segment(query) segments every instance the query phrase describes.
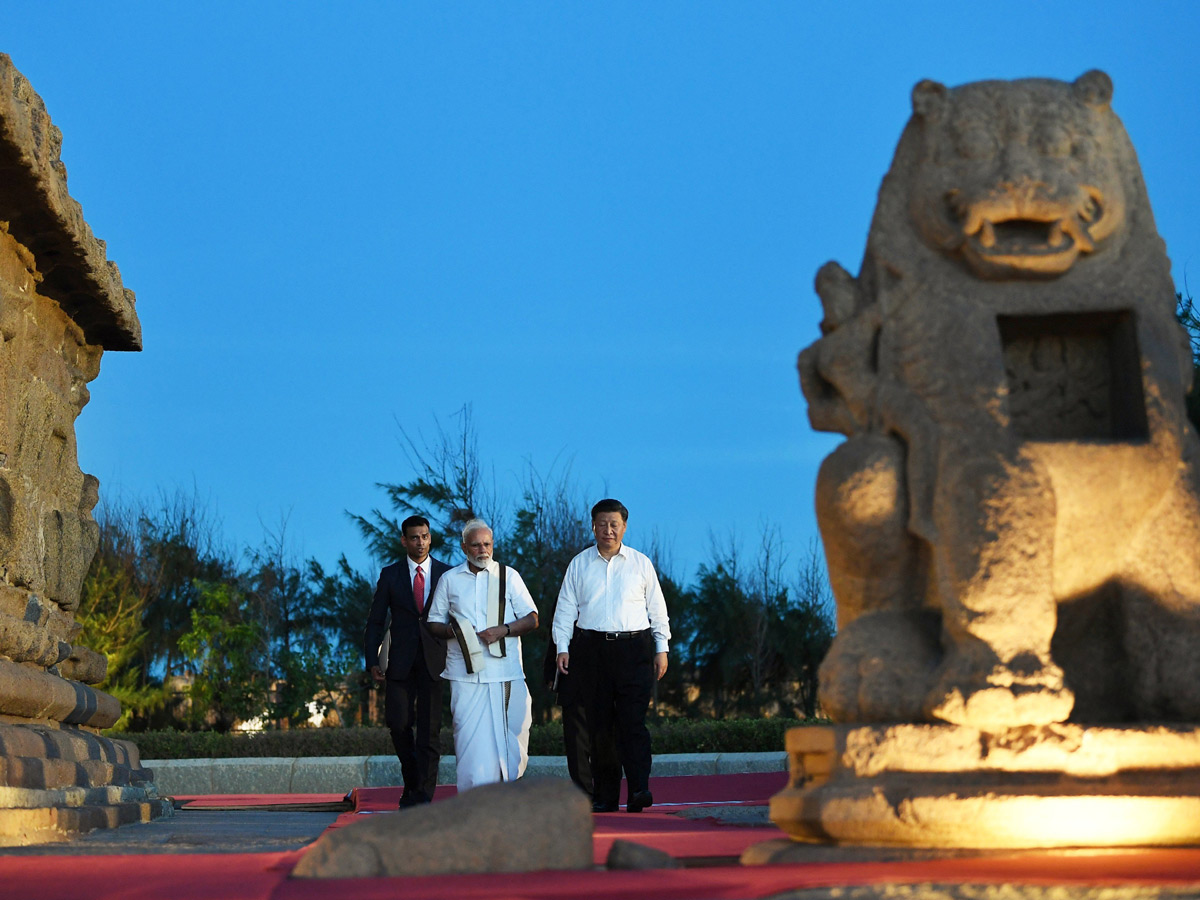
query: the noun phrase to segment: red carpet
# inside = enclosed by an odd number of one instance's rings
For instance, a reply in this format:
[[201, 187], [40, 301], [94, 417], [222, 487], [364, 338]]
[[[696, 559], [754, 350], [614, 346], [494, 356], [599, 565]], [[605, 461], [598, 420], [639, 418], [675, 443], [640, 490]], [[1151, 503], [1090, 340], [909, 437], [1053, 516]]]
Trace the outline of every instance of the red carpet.
[[[402, 897], [437, 900], [556, 900], [564, 896], [589, 900], [630, 900], [652, 896], [656, 900], [728, 900], [764, 897], [791, 889], [845, 885], [936, 882], [1120, 885], [1200, 885], [1200, 848], [1108, 851], [1027, 852], [998, 857], [886, 863], [817, 864], [743, 868], [735, 865], [637, 872], [555, 872], [392, 879], [293, 881], [286, 877], [302, 853], [30, 857], [0, 858], [0, 896], [66, 900], [116, 898], [123, 900], [190, 900], [209, 897], [236, 900], [302, 900], [346, 896], [367, 900]], [[656, 805], [640, 814], [619, 813], [595, 815], [596, 861], [603, 861], [614, 838], [623, 838], [663, 849], [677, 858], [737, 856], [746, 845], [779, 837], [777, 829], [720, 824], [713, 819], [687, 820], [669, 814], [689, 805], [762, 805], [786, 781], [783, 772], [765, 775], [699, 776], [651, 779]], [[248, 795], [190, 798], [197, 806], [254, 806], [337, 801], [341, 795]], [[344, 813], [333, 827], [339, 827], [371, 811], [395, 810], [399, 788], [355, 790], [356, 812]], [[436, 801], [454, 795], [453, 787], [438, 789]]]
[[272, 896], [278, 900], [307, 900], [354, 895], [357, 900], [383, 900], [400, 896], [425, 900], [560, 900], [565, 897], [587, 900], [733, 900], [765, 897], [795, 889], [853, 885], [941, 882], [1120, 885], [1173, 885], [1200, 883], [1200, 850], [1149, 850], [1111, 857], [1095, 853], [1067, 860], [1060, 854], [1039, 854], [983, 860], [950, 860], [916, 863], [871, 863], [752, 867], [728, 867], [632, 872], [543, 872], [514, 875], [467, 875], [430, 878], [288, 881]]
[[1200, 884], [1200, 849], [1067, 853], [1022, 854], [1002, 858], [902, 863], [823, 864], [741, 868], [736, 866], [639, 872], [543, 872], [512, 875], [480, 875], [393, 879], [291, 881], [286, 876], [301, 854], [188, 855], [61, 857], [27, 857], [0, 859], [0, 882], [5, 897], [36, 897], [40, 900], [76, 900], [80, 897], [127, 900], [260, 900], [299, 900], [351, 896], [359, 900], [393, 900], [397, 897], [430, 900], [555, 900], [563, 897], [620, 900], [649, 897], [659, 900], [729, 900], [764, 897], [790, 889], [843, 885], [937, 882], [1122, 885], [1171, 885]]
[[[723, 825], [711, 818], [690, 820], [673, 814], [689, 806], [722, 805], [766, 805], [770, 796], [783, 788], [787, 780], [786, 772], [718, 776], [688, 776], [651, 778], [651, 787], [656, 805], [638, 814], [622, 812], [595, 815], [594, 820], [594, 858], [597, 864], [604, 864], [614, 839], [625, 839], [661, 849], [677, 858], [702, 857], [738, 857], [748, 845], [780, 836], [775, 828]], [[332, 827], [342, 827], [361, 818], [361, 814], [395, 810], [402, 792], [400, 788], [361, 788], [352, 793], [356, 811], [344, 813]], [[455, 788], [443, 786], [436, 790], [435, 803], [455, 795]]]
[[402, 897], [432, 900], [482, 900], [512, 898], [551, 900], [565, 896], [611, 900], [653, 897], [657, 900], [728, 900], [763, 897], [791, 889], [840, 885], [936, 882], [1126, 885], [1179, 885], [1200, 883], [1200, 851], [1189, 849], [1078, 854], [1026, 854], [986, 860], [944, 860], [916, 863], [869, 863], [741, 868], [729, 867], [640, 872], [558, 872], [429, 878], [306, 881], [285, 878], [301, 854], [53, 857], [0, 858], [0, 883], [5, 897], [36, 897], [40, 900], [77, 900], [81, 896], [127, 900], [197, 900], [215, 898], [234, 900], [302, 900], [346, 896], [369, 900]]
[[173, 795], [173, 799], [183, 807], [192, 808], [217, 808], [304, 805], [340, 802], [345, 798], [343, 794], [230, 794], [226, 795]]
[[267, 900], [275, 895], [300, 857], [302, 852], [260, 854], [202, 854], [117, 856], [113, 855], [49, 857], [43, 856], [0, 858], [0, 896], [7, 898], [36, 898], [40, 900], [79, 900], [84, 897], [100, 900], [244, 900]]

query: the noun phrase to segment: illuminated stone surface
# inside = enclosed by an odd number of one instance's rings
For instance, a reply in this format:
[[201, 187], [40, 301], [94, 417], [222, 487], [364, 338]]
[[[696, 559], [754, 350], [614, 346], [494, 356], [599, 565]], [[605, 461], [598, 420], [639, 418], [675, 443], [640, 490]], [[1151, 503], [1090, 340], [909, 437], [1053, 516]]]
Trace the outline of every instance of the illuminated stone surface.
[[0, 53], [0, 724], [0, 844], [60, 839], [71, 832], [149, 818], [170, 809], [155, 796], [149, 772], [128, 762], [129, 751], [86, 730], [112, 725], [121, 713], [117, 699], [91, 686], [105, 680], [106, 658], [76, 643], [79, 630], [74, 615], [99, 532], [91, 513], [98, 499], [98, 482], [78, 468], [74, 423], [89, 397], [87, 384], [97, 376], [104, 349], [139, 350], [142, 341], [133, 299], [66, 188], [66, 172], [59, 156], [62, 138], [35, 92], [6, 56]]
[[[822, 707], [840, 725], [836, 732], [789, 737], [792, 785], [772, 801], [771, 819], [797, 838], [928, 846], [1018, 847], [1192, 842], [1200, 838], [1200, 764], [1195, 728], [1200, 710], [1200, 444], [1185, 415], [1193, 365], [1186, 335], [1175, 319], [1174, 287], [1131, 142], [1111, 108], [1112, 84], [1095, 70], [1070, 83], [1043, 79], [974, 83], [952, 89], [924, 81], [912, 91], [913, 112], [884, 181], [858, 277], [829, 262], [816, 276], [824, 313], [821, 336], [797, 362], [813, 428], [847, 435], [818, 472], [816, 499], [840, 629], [820, 672]], [[1179, 730], [1145, 727], [1146, 722], [1181, 723]], [[1127, 728], [1084, 728], [1086, 723], [1128, 724]]]
[[1095, 71], [1071, 83], [1046, 80], [972, 83], [952, 90], [924, 81], [913, 92], [914, 111], [884, 182], [858, 278], [831, 262], [816, 277], [824, 308], [823, 337], [801, 354], [799, 368], [813, 426], [849, 436], [821, 466], [816, 505], [839, 613], [839, 634], [821, 671], [821, 705], [837, 721], [942, 721], [983, 729], [1066, 721], [1200, 721], [1200, 496], [1196, 477], [1200, 446], [1186, 420], [1184, 398], [1191, 379], [1191, 351], [1174, 315], [1174, 290], [1132, 146], [1110, 105], [1111, 82]]
[[797, 840], [937, 847], [1039, 847], [1185, 845], [1200, 842], [1200, 729], [1162, 726], [1091, 727], [1068, 725], [1029, 726], [989, 734], [951, 725], [847, 725], [794, 731], [824, 731], [832, 748], [823, 752], [788, 736], [793, 765], [788, 787], [771, 799], [770, 818]]

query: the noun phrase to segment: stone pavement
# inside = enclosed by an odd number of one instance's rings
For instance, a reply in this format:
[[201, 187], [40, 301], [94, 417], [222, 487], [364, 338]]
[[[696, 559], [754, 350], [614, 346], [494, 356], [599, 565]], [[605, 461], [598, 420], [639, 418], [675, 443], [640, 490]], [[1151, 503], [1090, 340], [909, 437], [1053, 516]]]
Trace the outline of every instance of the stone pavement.
[[[782, 780], [781, 774], [739, 776], [757, 780], [752, 788], [732, 776], [718, 779], [663, 778], [656, 788], [663, 802], [641, 816], [618, 813], [595, 816], [596, 868], [569, 874], [538, 872], [478, 881], [467, 875], [451, 880], [428, 878], [404, 885], [411, 895], [456, 900], [504, 894], [542, 900], [571, 895], [604, 898], [655, 896], [662, 900], [740, 900], [754, 896], [779, 900], [851, 900], [873, 898], [952, 900], [1135, 900], [1200, 896], [1200, 851], [1192, 849], [1009, 852], [794, 844], [765, 822], [763, 779]], [[195, 899], [220, 896], [245, 900], [310, 900], [331, 895], [329, 886], [287, 878], [302, 849], [337, 819], [347, 805], [326, 794], [327, 802], [307, 802], [297, 797], [228, 798], [260, 800], [262, 805], [237, 809], [211, 806], [225, 801], [210, 796], [207, 808], [179, 807], [172, 818], [85, 835], [51, 846], [0, 849], [0, 896], [75, 897], [78, 885], [87, 879], [96, 900], [133, 896]], [[606, 872], [601, 865], [615, 837], [666, 850], [681, 867], [667, 870]], [[762, 841], [789, 844], [799, 856], [767, 865], [738, 865], [734, 844], [764, 848]], [[363, 879], [354, 886], [361, 900], [395, 898], [401, 883], [394, 879]], [[358, 813], [391, 810], [400, 791], [393, 787], [364, 792], [375, 797], [374, 805], [359, 796]], [[742, 806], [733, 797], [752, 797], [758, 802]], [[702, 822], [717, 817], [724, 827]], [[698, 818], [697, 829], [682, 823]]]
[[[317, 838], [343, 812], [351, 808], [348, 802], [298, 805], [291, 798], [271, 808], [221, 808], [176, 806], [173, 815], [155, 822], [92, 831], [63, 842], [19, 847], [0, 847], [0, 858], [12, 856], [115, 854], [155, 854], [284, 852], [301, 848]], [[270, 794], [343, 794], [355, 788], [393, 786], [402, 782], [396, 757], [364, 757], [207, 759], [199, 760], [147, 760], [142, 764], [154, 771], [158, 793], [164, 797], [221, 794], [263, 794], [263, 807], [271, 806]], [[715, 754], [662, 754], [654, 757], [654, 776], [703, 775], [785, 771], [787, 764], [786, 752]], [[766, 807], [707, 806], [695, 808], [691, 815], [730, 819], [731, 824], [768, 826]], [[568, 777], [564, 757], [532, 757], [526, 774]], [[455, 784], [455, 758], [443, 757], [438, 777], [441, 784]]]
[[70, 841], [21, 847], [0, 848], [0, 857], [115, 854], [259, 853], [297, 850], [316, 839], [349, 804], [331, 805], [327, 811], [310, 811], [247, 809], [177, 809], [172, 816], [147, 823], [133, 824], [114, 829], [102, 829], [73, 837]]

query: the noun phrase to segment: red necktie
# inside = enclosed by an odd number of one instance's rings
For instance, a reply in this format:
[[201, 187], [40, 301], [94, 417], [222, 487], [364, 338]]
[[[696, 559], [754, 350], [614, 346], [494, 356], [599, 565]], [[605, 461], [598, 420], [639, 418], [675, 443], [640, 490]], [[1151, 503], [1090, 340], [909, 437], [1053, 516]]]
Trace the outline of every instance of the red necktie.
[[422, 568], [418, 566], [413, 581], [413, 595], [418, 615], [423, 611], [425, 588], [425, 579]]

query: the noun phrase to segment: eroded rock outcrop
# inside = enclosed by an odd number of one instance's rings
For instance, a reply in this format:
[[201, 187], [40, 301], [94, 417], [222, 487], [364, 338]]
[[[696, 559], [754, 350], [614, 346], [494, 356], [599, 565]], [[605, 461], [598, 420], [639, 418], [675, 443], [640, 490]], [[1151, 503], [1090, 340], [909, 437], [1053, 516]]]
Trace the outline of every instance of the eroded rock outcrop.
[[353, 878], [586, 869], [593, 865], [592, 817], [587, 797], [567, 779], [534, 778], [482, 786], [443, 802], [413, 807], [394, 815], [365, 816], [362, 820], [324, 834], [308, 849], [293, 871], [293, 878]]
[[118, 700], [92, 686], [105, 678], [105, 657], [79, 644], [75, 617], [84, 577], [96, 549], [98, 530], [91, 513], [98, 500], [98, 481], [78, 468], [74, 422], [89, 399], [88, 384], [97, 376], [104, 349], [140, 350], [141, 337], [132, 294], [84, 221], [79, 205], [67, 193], [65, 168], [59, 157], [62, 139], [39, 98], [8, 57], [0, 53], [0, 844], [56, 839], [71, 831], [143, 818], [165, 811], [132, 745], [101, 738], [91, 730], [112, 725], [121, 714]]

